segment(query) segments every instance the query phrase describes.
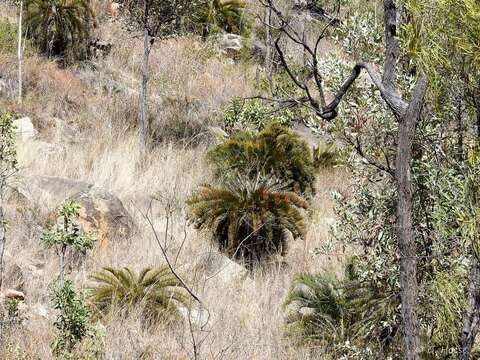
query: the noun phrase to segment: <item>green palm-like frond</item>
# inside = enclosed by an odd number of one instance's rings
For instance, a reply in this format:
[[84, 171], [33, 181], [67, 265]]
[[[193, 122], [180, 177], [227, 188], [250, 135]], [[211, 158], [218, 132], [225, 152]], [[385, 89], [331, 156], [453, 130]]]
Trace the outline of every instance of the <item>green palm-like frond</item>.
[[89, 290], [91, 303], [93, 304], [100, 314], [105, 314], [114, 309], [119, 310], [125, 314], [135, 308], [140, 307], [145, 318], [150, 322], [155, 322], [161, 319], [172, 319], [179, 315], [178, 306], [187, 304], [187, 299], [179, 281], [171, 272], [167, 266], [156, 268], [145, 268], [137, 274], [129, 268], [116, 269], [106, 267], [90, 276], [90, 278], [94, 283]]
[[25, 22], [34, 41], [40, 51], [48, 56], [67, 56], [77, 58], [87, 55], [88, 47], [89, 33], [94, 24], [95, 17], [90, 4], [90, 0], [28, 0], [26, 4], [26, 13]]
[[286, 184], [289, 190], [308, 197], [314, 193], [315, 169], [311, 149], [301, 138], [290, 129], [274, 123], [269, 125], [257, 134], [249, 132], [239, 132], [223, 143], [210, 150], [208, 158], [217, 168], [218, 177], [233, 170], [248, 174], [252, 179], [259, 173], [268, 176], [273, 176]]
[[187, 203], [190, 208], [190, 216], [198, 228], [213, 230], [214, 238], [222, 251], [232, 258], [245, 260], [249, 266], [270, 255], [285, 252], [288, 233], [292, 234], [295, 239], [304, 235], [305, 225], [302, 210], [308, 208], [307, 202], [298, 195], [292, 192], [286, 191], [275, 181], [258, 175], [254, 178], [237, 174], [226, 179], [224, 188], [217, 188], [210, 185], [202, 185], [191, 197]]

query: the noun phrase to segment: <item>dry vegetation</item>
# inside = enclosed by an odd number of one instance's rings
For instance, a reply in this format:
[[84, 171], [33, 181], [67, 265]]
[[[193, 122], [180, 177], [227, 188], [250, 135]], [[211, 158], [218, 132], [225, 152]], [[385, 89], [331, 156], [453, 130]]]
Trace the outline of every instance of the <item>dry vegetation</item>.
[[[151, 56], [151, 122], [161, 144], [141, 162], [133, 126], [136, 120], [141, 41], [124, 32], [118, 23], [108, 21], [98, 32], [114, 44], [112, 53], [103, 59], [97, 59], [88, 66], [61, 69], [55, 63], [36, 56], [29, 57], [25, 64], [26, 93], [23, 105], [16, 105], [14, 80], [10, 82], [9, 96], [0, 96], [0, 104], [22, 116], [29, 116], [39, 131], [38, 140], [18, 143], [20, 175], [46, 175], [67, 177], [101, 185], [119, 197], [135, 219], [136, 231], [130, 239], [119, 239], [102, 248], [97, 246], [78, 268], [74, 266], [72, 276], [78, 287], [86, 286], [88, 274], [102, 266], [130, 266], [135, 270], [164, 263], [164, 258], [142, 213], [148, 210], [151, 195], [156, 195], [159, 199], [153, 203], [152, 216], [160, 239], [166, 238], [168, 253], [171, 259], [177, 258], [175, 268], [203, 301], [210, 314], [210, 320], [204, 328], [193, 326], [192, 331], [201, 359], [292, 359], [315, 358], [314, 350], [292, 349], [283, 335], [283, 317], [282, 304], [292, 279], [297, 273], [335, 267], [339, 260], [335, 254], [331, 257], [315, 256], [312, 251], [328, 239], [330, 226], [334, 221], [331, 196], [331, 190], [345, 190], [348, 186], [345, 175], [330, 170], [319, 176], [306, 239], [294, 242], [282, 264], [271, 264], [245, 278], [224, 279], [220, 273], [210, 277], [195, 265], [202, 256], [211, 249], [206, 235], [197, 232], [186, 222], [185, 199], [197, 185], [208, 180], [211, 174], [204, 160], [208, 139], [208, 126], [215, 123], [217, 110], [233, 96], [250, 96], [254, 91], [255, 65], [235, 63], [217, 54], [211, 46], [194, 38], [171, 39], [157, 44]], [[39, 238], [50, 212], [59, 204], [47, 200], [34, 209], [12, 206], [7, 210], [10, 217], [6, 260], [7, 272], [13, 262], [30, 271], [25, 286], [27, 306], [46, 305], [48, 313], [30, 320], [29, 325], [13, 335], [10, 346], [1, 348], [0, 358], [5, 359], [49, 359], [51, 354], [49, 345], [53, 337], [52, 311], [49, 307], [48, 290], [57, 273], [57, 258], [41, 246]], [[135, 313], [127, 319], [110, 317], [103, 321], [107, 359], [184, 359], [193, 357], [191, 335], [188, 325], [171, 328], [144, 329]], [[3, 79], [15, 79], [16, 61], [13, 54], [1, 54], [0, 71]], [[40, 141], [55, 144], [60, 151], [46, 152]]]

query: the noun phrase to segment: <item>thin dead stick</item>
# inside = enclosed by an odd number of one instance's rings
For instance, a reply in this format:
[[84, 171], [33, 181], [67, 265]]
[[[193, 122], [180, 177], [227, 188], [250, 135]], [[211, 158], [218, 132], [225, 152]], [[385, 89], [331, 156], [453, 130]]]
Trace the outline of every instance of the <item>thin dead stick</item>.
[[155, 239], [169, 268], [172, 273], [193, 299], [195, 299], [199, 304], [203, 306], [203, 302], [199, 298], [198, 296], [193, 293], [193, 292], [180, 276], [176, 273], [161, 242], [151, 219], [146, 213], [140, 211], [141, 215], [142, 215], [149, 225], [153, 233]]

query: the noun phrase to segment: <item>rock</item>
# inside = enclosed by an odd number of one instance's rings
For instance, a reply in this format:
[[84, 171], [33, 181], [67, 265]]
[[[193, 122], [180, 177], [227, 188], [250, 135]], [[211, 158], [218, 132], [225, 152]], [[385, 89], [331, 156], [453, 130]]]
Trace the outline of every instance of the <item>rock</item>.
[[206, 128], [208, 132], [216, 143], [220, 143], [224, 141], [228, 138], [228, 135], [221, 127], [217, 126], [210, 126]]
[[75, 200], [79, 202], [81, 206], [79, 223], [84, 231], [91, 231], [95, 232], [97, 239], [101, 245], [105, 245], [111, 240], [117, 238], [125, 238], [130, 237], [133, 227], [133, 221], [120, 199], [113, 194], [102, 188], [85, 182], [61, 177], [41, 176], [25, 177], [15, 189], [31, 203], [38, 204], [49, 204], [51, 209], [56, 208], [67, 200]]
[[248, 278], [249, 273], [247, 269], [223, 255], [217, 252], [210, 252], [201, 256], [196, 263], [195, 268], [197, 271], [201, 271], [209, 278], [217, 278], [227, 283]]
[[237, 56], [242, 47], [241, 41], [241, 37], [239, 35], [233, 34], [222, 34], [218, 36], [217, 40], [218, 46], [221, 52], [227, 54], [225, 55], [233, 57]]
[[181, 306], [179, 310], [183, 317], [188, 323], [189, 315], [191, 323], [194, 327], [199, 328], [203, 328], [208, 325], [209, 322], [212, 322], [212, 316], [211, 312], [204, 308], [195, 308], [189, 309], [185, 307]]
[[81, 205], [79, 223], [85, 231], [91, 231], [95, 232], [97, 239], [102, 246], [107, 246], [111, 239], [130, 238], [133, 226], [133, 221], [120, 199], [111, 193], [99, 187], [92, 187], [73, 195], [70, 199], [78, 201]]
[[41, 303], [37, 303], [30, 307], [31, 314], [45, 319], [48, 319], [49, 315], [47, 308], [42, 304]]
[[13, 300], [22, 301], [26, 300], [25, 299], [25, 295], [23, 292], [11, 289], [7, 289], [5, 292], [5, 298]]
[[122, 8], [122, 4], [121, 4], [117, 2], [111, 2], [109, 8], [109, 12], [111, 17], [113, 18], [117, 18], [120, 14], [120, 12]]
[[17, 136], [18, 137], [25, 141], [33, 138], [36, 136], [37, 132], [30, 118], [28, 117], [24, 117], [13, 121], [14, 125], [16, 126], [16, 130]]
[[264, 62], [265, 61], [266, 53], [266, 48], [265, 44], [261, 41], [257, 39], [255, 39], [252, 44], [250, 50], [250, 54], [260, 62]]
[[32, 151], [34, 151], [39, 154], [41, 154], [48, 157], [58, 155], [62, 155], [66, 153], [65, 147], [59, 144], [55, 144], [37, 140], [33, 140], [29, 145], [31, 147]]
[[32, 203], [43, 204], [48, 203], [55, 207], [74, 195], [90, 189], [93, 185], [85, 182], [66, 178], [49, 176], [33, 176], [20, 179], [15, 189]]
[[318, 146], [318, 137], [313, 133], [311, 129], [306, 126], [303, 122], [295, 122], [292, 129], [294, 132], [296, 134], [303, 140], [311, 147], [313, 148]]
[[13, 263], [9, 266], [7, 266], [4, 279], [4, 285], [9, 288], [19, 291], [24, 292], [25, 279], [22, 268], [16, 263]]
[[316, 311], [314, 308], [307, 307], [303, 307], [299, 309], [299, 314], [303, 316], [301, 317], [311, 317], [315, 315]]
[[55, 117], [51, 119], [52, 128], [54, 137], [60, 141], [66, 143], [79, 143], [81, 139], [79, 134], [81, 133], [76, 126], [72, 124], [70, 124], [63, 120]]

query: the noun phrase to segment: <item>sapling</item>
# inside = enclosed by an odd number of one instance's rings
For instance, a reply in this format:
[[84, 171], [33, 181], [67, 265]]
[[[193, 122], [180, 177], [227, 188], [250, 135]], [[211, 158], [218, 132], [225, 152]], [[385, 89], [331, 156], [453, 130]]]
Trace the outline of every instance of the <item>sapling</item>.
[[59, 333], [52, 345], [52, 351], [55, 356], [64, 358], [71, 353], [77, 343], [81, 342], [84, 337], [88, 335], [91, 331], [89, 324], [90, 316], [89, 312], [83, 300], [76, 292], [73, 282], [69, 279], [65, 279], [65, 255], [68, 248], [78, 252], [83, 252], [92, 248], [95, 240], [93, 234], [81, 231], [78, 221], [79, 213], [81, 207], [78, 202], [69, 200], [62, 205], [58, 212], [57, 222], [50, 228], [45, 231], [41, 239], [48, 248], [55, 248], [60, 259], [59, 270], [59, 284], [54, 289], [52, 296], [52, 301], [55, 309], [59, 311], [57, 318], [54, 324]]
[[75, 201], [66, 201], [59, 210], [56, 224], [43, 233], [42, 242], [49, 248], [55, 248], [60, 260], [60, 272], [59, 276], [60, 280], [60, 287], [63, 287], [65, 275], [65, 255], [68, 248], [70, 247], [73, 251], [82, 252], [92, 248], [95, 240], [94, 234], [82, 232], [78, 223], [79, 212], [81, 207], [79, 203]]

